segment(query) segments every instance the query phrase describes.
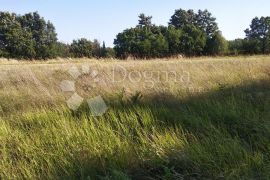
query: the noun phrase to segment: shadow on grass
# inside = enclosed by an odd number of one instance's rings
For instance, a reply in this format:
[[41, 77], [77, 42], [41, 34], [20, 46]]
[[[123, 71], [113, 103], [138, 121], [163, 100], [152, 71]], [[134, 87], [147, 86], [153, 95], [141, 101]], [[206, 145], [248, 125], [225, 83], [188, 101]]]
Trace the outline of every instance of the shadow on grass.
[[[239, 137], [248, 143], [256, 141], [270, 141], [270, 92], [270, 80], [252, 81], [245, 82], [241, 85], [230, 87], [223, 86], [221, 85], [219, 89], [203, 93], [198, 95], [194, 94], [183, 99], [171, 94], [161, 94], [144, 97], [140, 100], [135, 102], [127, 101], [120, 103], [110, 103], [111, 102], [118, 102], [113, 100], [108, 101], [110, 105], [112, 109], [116, 111], [121, 110], [131, 111], [140, 108], [150, 109], [157, 121], [162, 126], [181, 126], [185, 129], [199, 136], [207, 136], [212, 133], [213, 128], [227, 131], [230, 135]], [[260, 138], [265, 137], [265, 139], [258, 139], [257, 134], [259, 134]], [[83, 113], [88, 110], [83, 109]], [[138, 120], [140, 119], [138, 115]]]
[[[150, 110], [156, 120], [156, 125], [162, 129], [180, 127], [192, 137], [187, 137], [189, 145], [185, 149], [184, 154], [175, 152], [168, 155], [167, 159], [163, 160], [159, 163], [152, 163], [142, 162], [140, 166], [136, 169], [127, 169], [128, 174], [135, 179], [142, 179], [145, 177], [153, 177], [159, 179], [182, 179], [227, 178], [239, 179], [254, 178], [264, 179], [270, 178], [269, 170], [270, 164], [270, 80], [260, 80], [258, 81], [248, 81], [239, 86], [228, 87], [221, 85], [217, 90], [207, 92], [197, 95], [191, 95], [186, 98], [180, 98], [171, 94], [161, 94], [144, 97], [136, 101], [123, 101], [119, 102], [111, 100], [110, 106], [113, 111], [118, 112], [118, 111], [135, 112], [139, 109], [143, 109]], [[142, 129], [146, 127], [141, 122], [143, 117], [137, 112], [137, 119]], [[86, 108], [82, 108], [75, 116], [80, 116], [81, 113], [87, 112]]]
[[[97, 179], [220, 179], [270, 179], [270, 172], [270, 84], [270, 80], [262, 80], [260, 81], [250, 81], [238, 86], [228, 87], [221, 85], [218, 89], [200, 94], [191, 94], [185, 98], [170, 94], [161, 94], [130, 98], [129, 102], [121, 99], [106, 100], [110, 106], [110, 111], [102, 117], [93, 119], [86, 103], [71, 116], [69, 110], [66, 117], [63, 111], [56, 112], [46, 111], [41, 114], [27, 120], [22, 117], [24, 121], [17, 119], [9, 123], [11, 128], [21, 132], [22, 139], [30, 137], [29, 143], [35, 135], [41, 137], [39, 144], [43, 146], [37, 146], [39, 151], [60, 153], [58, 158], [53, 156], [53, 164], [50, 170], [55, 172], [55, 176], [69, 179], [86, 179], [90, 177]], [[96, 136], [95, 142], [96, 148], [90, 148], [87, 140], [95, 137], [88, 137], [88, 133]], [[25, 156], [24, 152], [19, 150], [14, 163]], [[21, 145], [19, 140], [11, 149], [12, 153], [16, 153], [16, 147]], [[70, 134], [67, 138], [62, 128], [67, 128]], [[99, 154], [91, 153], [93, 149], [99, 149]], [[176, 141], [187, 140], [183, 146]], [[145, 117], [149, 117], [150, 123], [144, 121]], [[163, 136], [156, 141], [152, 139], [158, 136]], [[36, 160], [42, 159], [37, 152]], [[45, 161], [52, 157], [46, 155]], [[183, 135], [176, 131], [183, 130]], [[54, 137], [51, 133], [54, 128]], [[67, 164], [61, 164], [65, 160]], [[44, 173], [46, 169], [40, 169]], [[15, 138], [11, 138], [12, 143]], [[131, 121], [139, 121], [134, 123]], [[51, 137], [59, 139], [51, 139]]]

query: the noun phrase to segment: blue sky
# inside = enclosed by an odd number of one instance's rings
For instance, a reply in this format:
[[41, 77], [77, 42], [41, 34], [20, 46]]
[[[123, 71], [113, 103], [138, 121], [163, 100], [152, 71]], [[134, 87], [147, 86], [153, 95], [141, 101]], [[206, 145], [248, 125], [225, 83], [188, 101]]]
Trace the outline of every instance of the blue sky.
[[142, 12], [153, 17], [153, 23], [160, 25], [166, 25], [176, 9], [192, 9], [196, 10], [201, 9], [208, 9], [217, 19], [220, 29], [225, 37], [230, 40], [240, 37], [244, 37], [244, 31], [249, 25], [253, 17], [258, 16], [270, 16], [270, 0], [228, 0], [224, 1], [210, 0], [124, 0], [52, 0], [0, 0], [0, 11], [9, 11], [21, 14], [29, 12], [37, 11], [47, 20], [52, 21], [56, 28], [58, 35], [58, 39], [63, 42], [70, 42], [74, 39], [84, 37], [92, 40], [95, 38], [101, 41], [105, 41], [108, 46], [113, 46], [113, 41], [117, 33], [127, 28], [135, 26], [138, 20], [137, 16]]

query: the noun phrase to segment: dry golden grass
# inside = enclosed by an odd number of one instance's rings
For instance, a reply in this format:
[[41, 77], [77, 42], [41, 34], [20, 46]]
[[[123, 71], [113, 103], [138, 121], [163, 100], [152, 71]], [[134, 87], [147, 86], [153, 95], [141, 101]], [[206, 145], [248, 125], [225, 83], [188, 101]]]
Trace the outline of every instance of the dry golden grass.
[[[150, 95], [162, 93], [178, 94], [180, 91], [183, 97], [187, 95], [186, 92], [193, 93], [204, 93], [205, 91], [217, 89], [222, 86], [228, 86], [237, 85], [247, 81], [253, 81], [263, 79], [269, 77], [270, 67], [270, 56], [253, 56], [249, 57], [229, 57], [209, 58], [207, 57], [177, 60], [171, 59], [161, 59], [132, 61], [110, 60], [80, 59], [70, 60], [60, 59], [44, 61], [0, 61], [0, 97], [23, 97], [28, 96], [34, 102], [42, 100], [55, 103], [64, 102], [66, 97], [59, 87], [62, 80], [71, 80], [76, 81], [77, 88], [81, 95], [88, 96], [98, 95], [109, 96], [114, 95], [124, 90], [127, 96], [139, 92], [145, 95]], [[82, 76], [75, 80], [69, 75], [68, 70], [72, 67], [76, 66], [80, 69], [85, 65], [90, 67], [90, 71], [95, 69], [98, 73], [99, 82], [94, 82], [93, 77], [88, 75]], [[95, 88], [85, 90], [82, 86], [92, 85], [94, 83]], [[177, 77], [175, 81], [175, 73]]]

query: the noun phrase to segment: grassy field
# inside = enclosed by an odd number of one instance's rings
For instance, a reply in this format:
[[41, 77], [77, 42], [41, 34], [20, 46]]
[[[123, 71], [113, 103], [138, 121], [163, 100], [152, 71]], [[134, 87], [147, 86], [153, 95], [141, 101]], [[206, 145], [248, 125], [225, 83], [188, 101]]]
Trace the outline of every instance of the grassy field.
[[[199, 58], [178, 60], [168, 59], [145, 61], [96, 60], [92, 59], [68, 60], [55, 60], [40, 62], [24, 62], [0, 60], [0, 179], [150, 179], [270, 179], [270, 56]], [[68, 108], [66, 101], [71, 97], [74, 92], [63, 92], [60, 87], [62, 80], [70, 80], [75, 82], [77, 92], [84, 100], [80, 107], [74, 111]], [[93, 116], [93, 112], [88, 107], [86, 100], [100, 95], [105, 101], [109, 109], [103, 116]], [[90, 73], [82, 73], [77, 77], [71, 76], [70, 71], [75, 68], [83, 72], [87, 66]]]

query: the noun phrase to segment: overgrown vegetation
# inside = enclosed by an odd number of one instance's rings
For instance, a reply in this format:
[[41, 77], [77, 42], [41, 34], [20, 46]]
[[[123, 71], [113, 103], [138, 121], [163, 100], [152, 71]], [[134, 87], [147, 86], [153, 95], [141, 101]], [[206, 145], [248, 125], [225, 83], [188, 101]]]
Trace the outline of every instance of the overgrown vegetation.
[[[66, 94], [63, 94], [58, 86], [62, 80], [71, 78], [66, 72], [70, 66], [84, 64], [88, 61], [81, 61], [74, 64], [58, 64], [54, 60], [53, 69], [49, 68], [52, 64], [44, 65], [37, 64], [31, 66], [23, 65], [19, 66], [11, 65], [0, 66], [1, 71], [0, 92], [0, 179], [139, 179], [270, 179], [270, 126], [269, 122], [270, 114], [270, 77], [269, 70], [270, 60], [268, 56], [257, 57], [225, 59], [195, 59], [182, 62], [176, 61], [161, 61], [117, 62], [129, 72], [134, 71], [143, 72], [153, 69], [157, 71], [168, 71], [175, 70], [178, 74], [183, 69], [190, 72], [191, 80], [189, 84], [176, 83], [163, 81], [156, 81], [154, 89], [142, 89], [144, 81], [133, 84], [126, 79], [121, 83], [113, 83], [107, 80], [112, 77], [111, 71], [115, 65], [114, 61], [108, 62], [89, 61], [92, 68], [98, 70], [100, 78], [104, 80], [94, 88], [84, 93], [90, 97], [101, 93], [110, 107], [108, 112], [103, 117], [93, 117], [84, 103], [77, 112], [73, 112], [66, 108], [65, 101]], [[77, 79], [77, 89], [83, 84], [91, 81], [91, 77], [83, 77]], [[33, 76], [31, 72], [41, 81], [51, 95], [50, 97]], [[202, 87], [203, 91], [196, 91], [197, 87]], [[117, 77], [123, 74], [117, 70]], [[164, 76], [158, 77], [164, 80]], [[157, 80], [156, 76], [152, 78]]]

